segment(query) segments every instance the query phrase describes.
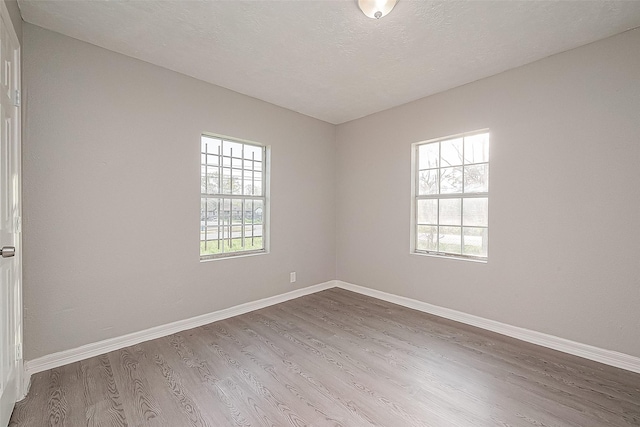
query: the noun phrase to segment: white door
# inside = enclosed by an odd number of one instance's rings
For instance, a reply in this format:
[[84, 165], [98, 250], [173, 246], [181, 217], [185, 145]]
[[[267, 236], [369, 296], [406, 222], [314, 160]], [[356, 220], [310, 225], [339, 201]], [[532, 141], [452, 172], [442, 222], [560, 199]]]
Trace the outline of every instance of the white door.
[[21, 178], [20, 169], [21, 163], [19, 90], [20, 86], [20, 56], [19, 44], [4, 3], [2, 1], [0, 25], [0, 246], [1, 250], [0, 255], [0, 427], [7, 425], [15, 403], [21, 392], [22, 370], [22, 305], [21, 284], [22, 280], [21, 257]]

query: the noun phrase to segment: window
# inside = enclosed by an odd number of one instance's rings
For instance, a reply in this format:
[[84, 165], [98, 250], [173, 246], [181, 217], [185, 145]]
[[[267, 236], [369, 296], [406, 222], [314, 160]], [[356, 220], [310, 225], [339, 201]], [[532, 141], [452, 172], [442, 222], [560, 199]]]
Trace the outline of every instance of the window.
[[200, 227], [200, 260], [238, 255], [266, 252], [267, 245], [266, 224], [268, 224], [267, 151], [266, 147], [257, 144], [208, 135], [201, 135], [201, 204]]
[[413, 169], [412, 252], [487, 261], [488, 251], [489, 149], [489, 131], [480, 131], [441, 139], [413, 144]]

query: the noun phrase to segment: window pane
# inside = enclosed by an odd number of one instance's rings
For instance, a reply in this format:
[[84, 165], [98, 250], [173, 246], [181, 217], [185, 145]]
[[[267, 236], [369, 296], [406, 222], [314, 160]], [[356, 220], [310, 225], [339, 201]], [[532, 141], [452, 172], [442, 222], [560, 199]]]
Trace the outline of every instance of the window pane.
[[206, 232], [207, 220], [206, 222], [207, 214], [206, 208], [207, 206], [207, 200], [203, 198], [201, 200], [200, 229], [201, 236], [200, 239], [201, 241], [206, 239], [205, 230]]
[[[231, 230], [230, 225], [220, 226], [219, 237], [222, 246], [222, 244], [223, 240], [228, 239], [229, 239]], [[226, 220], [223, 222], [228, 223]]]
[[218, 217], [218, 198], [201, 198], [201, 231], [205, 230], [205, 228], [210, 226], [217, 225]]
[[474, 163], [485, 163], [489, 161], [489, 133], [483, 133], [464, 138], [464, 156], [465, 164]]
[[223, 144], [223, 155], [226, 156], [230, 157], [241, 158], [242, 152], [242, 146], [243, 144], [231, 141], [227, 141], [225, 140]]
[[[253, 222], [252, 218], [253, 218], [254, 201], [250, 199], [245, 199], [244, 202], [244, 224], [248, 224], [250, 229], [250, 226]], [[245, 231], [245, 235], [249, 235], [251, 234], [246, 234], [246, 231]], [[245, 226], [245, 230], [248, 228], [246, 227]]]
[[[242, 227], [238, 225], [235, 225], [231, 227], [231, 234], [232, 240], [240, 240], [242, 236]], [[237, 243], [238, 246], [236, 250], [241, 249], [241, 241]]]
[[439, 165], [439, 143], [431, 143], [429, 144], [420, 145], [418, 149], [418, 156], [419, 170], [434, 168], [437, 168]]
[[245, 250], [257, 250], [264, 249], [263, 241], [263, 237], [255, 237], [251, 238], [245, 239]]
[[244, 226], [244, 232], [245, 238], [249, 238], [253, 237], [253, 225], [251, 224], [249, 224]]
[[484, 228], [474, 228], [464, 227], [464, 250], [462, 254], [467, 255], [483, 257], [487, 257], [488, 235], [488, 229]]
[[242, 239], [240, 238], [226, 238], [222, 243], [224, 247], [223, 250], [226, 253], [232, 252], [236, 252], [242, 250]]
[[263, 175], [262, 172], [254, 172], [253, 191], [253, 195], [259, 196], [263, 195], [263, 186], [262, 179]]
[[418, 193], [419, 195], [438, 194], [438, 169], [432, 170], [419, 171], [419, 178], [418, 187], [419, 185]]
[[256, 238], [252, 239], [252, 249], [264, 249], [265, 247], [264, 241], [264, 237], [254, 237]]
[[[250, 221], [255, 224], [262, 224], [264, 220], [264, 204], [262, 200], [254, 200], [253, 202], [251, 214], [252, 214], [252, 218]], [[246, 221], [249, 222], [249, 220]]]
[[240, 230], [237, 227], [232, 230], [233, 237], [229, 238], [229, 232], [227, 227], [225, 230], [225, 234], [224, 239], [216, 240], [205, 240], [200, 242], [200, 255], [212, 255], [233, 252], [239, 252], [264, 249], [263, 238], [260, 236], [246, 237], [242, 239]]
[[209, 226], [205, 228], [201, 228], [201, 241], [208, 241], [207, 246], [212, 242], [216, 242], [219, 237], [221, 237], [221, 232], [218, 227], [210, 225], [211, 226]]
[[239, 200], [235, 199], [233, 200], [232, 201], [232, 224], [242, 224], [243, 218], [243, 200]]
[[200, 250], [200, 255], [209, 255], [218, 254], [222, 252], [222, 244], [220, 240], [212, 240], [210, 241], [201, 241]]
[[201, 193], [216, 194], [219, 192], [219, 168], [210, 166], [205, 166], [200, 169], [202, 169], [201, 180]]
[[242, 195], [252, 195], [253, 193], [253, 185], [252, 183], [253, 175], [251, 171], [244, 170], [243, 173], [244, 183]]
[[437, 251], [437, 226], [417, 226], [416, 250], [433, 251]]
[[207, 177], [207, 171], [208, 167], [206, 166], [201, 166], [201, 193], [206, 193], [207, 191], [207, 186], [208, 182]]
[[262, 148], [260, 147], [249, 145], [245, 145], [244, 150], [244, 157], [245, 159], [262, 161]]
[[201, 201], [200, 236], [201, 244], [201, 254], [208, 254], [217, 253], [216, 251], [221, 250], [217, 242], [219, 234], [218, 221], [218, 206], [220, 198], [202, 198]]
[[461, 193], [462, 191], [462, 167], [457, 167], [453, 168], [444, 168], [440, 170], [440, 194]]
[[217, 166], [218, 164], [218, 157], [217, 155], [207, 154], [202, 153], [201, 156], [201, 164], [205, 164]]
[[221, 199], [220, 210], [219, 215], [221, 224], [230, 224], [231, 218], [231, 200], [229, 199]]
[[463, 161], [463, 142], [462, 138], [459, 138], [440, 142], [441, 148], [441, 163], [440, 167], [453, 166], [462, 165]]
[[221, 144], [221, 140], [219, 139], [206, 136], [201, 136], [201, 152], [204, 153], [214, 154], [218, 154]]
[[216, 223], [217, 226], [218, 218], [218, 211], [220, 203], [220, 198], [207, 198], [207, 215], [206, 219], [208, 223]]
[[461, 227], [439, 227], [439, 252], [443, 252], [453, 254], [461, 254]]
[[231, 169], [227, 168], [222, 168], [222, 183], [221, 194], [231, 194], [232, 186], [231, 173]]
[[489, 172], [488, 164], [482, 164], [480, 165], [464, 166], [464, 192], [467, 193], [488, 192]]
[[463, 202], [463, 225], [468, 226], [479, 226], [488, 227], [488, 198], [465, 198]]
[[238, 195], [242, 194], [242, 170], [238, 169], [232, 169], [231, 176], [231, 188], [232, 194]]
[[457, 198], [455, 199], [440, 199], [439, 204], [440, 220], [439, 225], [461, 225], [461, 199]]
[[429, 199], [427, 200], [417, 200], [417, 224], [437, 224], [438, 218], [438, 199]]

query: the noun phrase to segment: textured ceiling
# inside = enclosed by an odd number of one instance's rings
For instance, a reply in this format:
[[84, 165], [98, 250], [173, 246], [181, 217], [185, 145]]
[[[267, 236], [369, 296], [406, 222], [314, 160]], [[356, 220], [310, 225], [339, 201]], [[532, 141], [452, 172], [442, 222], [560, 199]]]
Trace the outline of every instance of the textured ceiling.
[[351, 120], [457, 86], [640, 26], [640, 1], [420, 1], [400, 0], [392, 13], [378, 21], [367, 18], [358, 9], [356, 0], [325, 1], [152, 1], [109, 0], [87, 1], [46, 1], [18, 0], [23, 19], [28, 22], [139, 59], [335, 124]]

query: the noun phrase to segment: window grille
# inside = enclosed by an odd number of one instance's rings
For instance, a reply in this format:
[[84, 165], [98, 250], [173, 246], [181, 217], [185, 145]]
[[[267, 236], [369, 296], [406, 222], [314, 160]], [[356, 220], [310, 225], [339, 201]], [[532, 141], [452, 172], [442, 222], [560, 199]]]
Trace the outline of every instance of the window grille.
[[206, 259], [265, 252], [267, 247], [266, 223], [268, 215], [267, 184], [267, 148], [257, 144], [208, 135], [201, 135], [201, 205], [200, 228], [200, 259]]

